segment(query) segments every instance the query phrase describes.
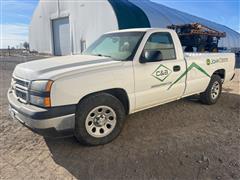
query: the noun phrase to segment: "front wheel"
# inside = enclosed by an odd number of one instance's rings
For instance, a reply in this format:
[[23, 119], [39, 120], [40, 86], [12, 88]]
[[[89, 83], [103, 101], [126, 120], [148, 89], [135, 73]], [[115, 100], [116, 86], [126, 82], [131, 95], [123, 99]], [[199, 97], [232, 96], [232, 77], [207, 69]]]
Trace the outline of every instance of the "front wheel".
[[206, 91], [200, 94], [200, 99], [202, 103], [209, 105], [215, 104], [219, 98], [221, 94], [222, 90], [222, 82], [221, 78], [217, 75], [213, 75], [207, 88]]
[[124, 108], [121, 102], [115, 97], [110, 94], [104, 93], [98, 93], [88, 97], [84, 99], [79, 103], [78, 108], [76, 114], [75, 133], [75, 137], [82, 143], [89, 145], [96, 145], [105, 144], [111, 141], [117, 137], [121, 131], [124, 121], [126, 113]]

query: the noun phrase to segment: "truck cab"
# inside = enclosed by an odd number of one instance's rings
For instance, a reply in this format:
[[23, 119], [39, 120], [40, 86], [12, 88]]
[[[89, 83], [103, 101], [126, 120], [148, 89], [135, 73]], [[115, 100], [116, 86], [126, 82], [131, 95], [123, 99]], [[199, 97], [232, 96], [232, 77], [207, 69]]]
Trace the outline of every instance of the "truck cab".
[[17, 65], [14, 71], [11, 86], [8, 92], [9, 108], [12, 117], [39, 134], [53, 137], [60, 136], [74, 135], [80, 142], [91, 145], [105, 144], [116, 138], [119, 134], [123, 126], [126, 115], [196, 94], [200, 94], [200, 100], [205, 104], [215, 104], [220, 96], [223, 83], [231, 80], [234, 75], [235, 55], [230, 53], [190, 53], [184, 54], [178, 37], [175, 31], [167, 29], [151, 28], [146, 29], [133, 29], [110, 32], [103, 35], [97, 40], [81, 55], [77, 55], [57, 57], [29, 62]]

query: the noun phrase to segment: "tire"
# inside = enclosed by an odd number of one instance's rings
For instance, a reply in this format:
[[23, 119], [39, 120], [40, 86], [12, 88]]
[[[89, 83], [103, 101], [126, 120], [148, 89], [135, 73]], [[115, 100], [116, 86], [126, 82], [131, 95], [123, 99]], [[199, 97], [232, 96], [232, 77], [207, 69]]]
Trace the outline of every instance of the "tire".
[[123, 105], [120, 100], [110, 94], [106, 93], [97, 93], [85, 98], [80, 102], [77, 108], [75, 122], [75, 136], [80, 143], [87, 145], [93, 145], [91, 146], [106, 144], [110, 142], [116, 138], [120, 133], [123, 127], [124, 121], [126, 116], [126, 112]]
[[200, 99], [203, 104], [211, 105], [216, 103], [218, 100], [221, 94], [222, 90], [222, 81], [220, 77], [220, 76], [214, 74], [211, 79], [209, 84], [205, 92], [201, 93], [200, 95]]

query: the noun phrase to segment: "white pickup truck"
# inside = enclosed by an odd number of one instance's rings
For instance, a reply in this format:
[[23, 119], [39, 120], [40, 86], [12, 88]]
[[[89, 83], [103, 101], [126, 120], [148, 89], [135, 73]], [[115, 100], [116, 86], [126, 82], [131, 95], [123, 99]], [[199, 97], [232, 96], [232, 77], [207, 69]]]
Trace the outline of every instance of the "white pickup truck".
[[167, 29], [132, 29], [112, 32], [104, 34], [81, 55], [76, 55], [57, 57], [29, 62], [17, 65], [14, 71], [10, 88], [8, 92], [9, 108], [11, 116], [19, 121], [32, 130], [45, 136], [62, 136], [73, 135], [81, 142], [90, 145], [96, 145], [108, 143], [118, 136], [123, 126], [126, 115], [183, 98], [184, 97], [199, 94], [201, 102], [208, 105], [216, 103], [222, 91], [222, 83], [229, 81], [234, 77], [235, 58], [234, 54], [228, 53], [190, 53], [184, 54], [178, 37], [175, 31]]

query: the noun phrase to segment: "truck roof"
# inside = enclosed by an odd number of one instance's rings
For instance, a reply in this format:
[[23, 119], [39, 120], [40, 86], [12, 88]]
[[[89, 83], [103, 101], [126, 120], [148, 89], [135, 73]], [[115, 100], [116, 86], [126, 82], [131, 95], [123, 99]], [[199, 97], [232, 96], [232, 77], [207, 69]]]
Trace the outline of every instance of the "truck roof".
[[116, 33], [125, 32], [145, 32], [160, 31], [166, 31], [170, 32], [171, 31], [175, 31], [170, 29], [164, 28], [134, 28], [130, 29], [118, 30], [105, 33], [106, 34]]

